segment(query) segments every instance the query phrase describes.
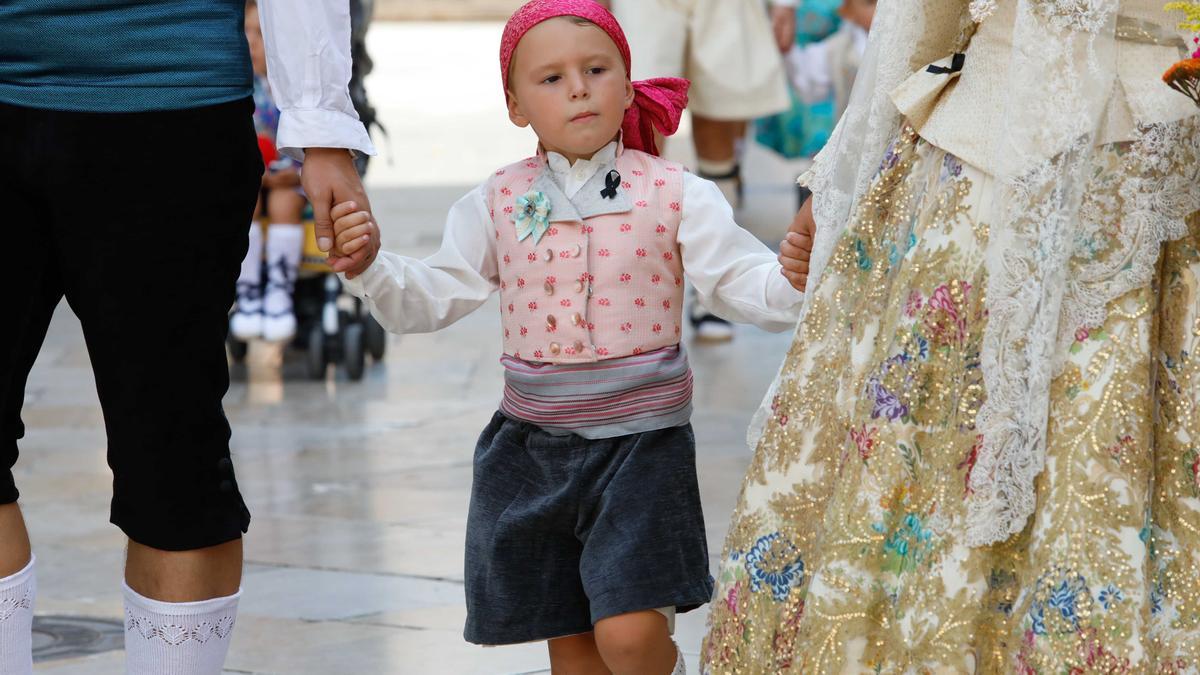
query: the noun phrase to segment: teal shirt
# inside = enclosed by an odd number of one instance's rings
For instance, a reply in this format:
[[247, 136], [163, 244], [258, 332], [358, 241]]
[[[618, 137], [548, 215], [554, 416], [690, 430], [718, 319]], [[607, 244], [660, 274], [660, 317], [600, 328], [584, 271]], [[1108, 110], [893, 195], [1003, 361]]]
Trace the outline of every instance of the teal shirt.
[[243, 28], [245, 0], [0, 0], [0, 103], [42, 109], [100, 112], [132, 112], [194, 108], [252, 96], [252, 69]]

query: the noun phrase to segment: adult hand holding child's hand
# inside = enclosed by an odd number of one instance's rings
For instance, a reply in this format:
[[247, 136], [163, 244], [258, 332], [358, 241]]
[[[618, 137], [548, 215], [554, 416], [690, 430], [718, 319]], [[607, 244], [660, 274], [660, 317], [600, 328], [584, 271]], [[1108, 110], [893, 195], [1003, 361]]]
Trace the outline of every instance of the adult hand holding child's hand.
[[786, 277], [793, 287], [802, 292], [806, 290], [815, 225], [812, 213], [812, 198], [809, 197], [796, 215], [783, 242], [781, 242], [779, 260], [782, 266], [781, 273]]
[[349, 152], [343, 148], [307, 148], [301, 178], [313, 209], [317, 242], [320, 249], [329, 253], [329, 262], [334, 272], [345, 273], [348, 279], [353, 279], [364, 271], [373, 261], [380, 247], [378, 228], [373, 228], [369, 234], [368, 245], [362, 246], [350, 253], [334, 245], [334, 228], [330, 210], [336, 203], [353, 202], [355, 209], [371, 214], [370, 204]]

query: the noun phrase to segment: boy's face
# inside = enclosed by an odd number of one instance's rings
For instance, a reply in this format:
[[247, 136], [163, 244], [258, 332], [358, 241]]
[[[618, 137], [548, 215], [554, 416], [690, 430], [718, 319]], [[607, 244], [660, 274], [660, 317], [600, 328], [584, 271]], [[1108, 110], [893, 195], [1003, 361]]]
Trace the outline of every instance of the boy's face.
[[844, 19], [859, 26], [865, 30], [869, 31], [872, 23], [875, 11], [876, 0], [844, 0], [839, 12]]
[[260, 26], [257, 7], [249, 5], [246, 9], [244, 28], [249, 46], [249, 50], [254, 72], [261, 76], [266, 75], [266, 61], [265, 48]]
[[572, 17], [560, 17], [540, 23], [527, 32], [519, 44], [510, 65], [508, 100], [510, 118], [518, 127], [532, 126], [546, 150], [560, 153], [572, 162], [581, 157], [588, 158], [615, 138], [620, 130], [626, 109], [632, 105], [634, 94], [632, 85], [625, 73], [625, 64], [615, 44], [602, 29], [590, 24], [580, 25]]

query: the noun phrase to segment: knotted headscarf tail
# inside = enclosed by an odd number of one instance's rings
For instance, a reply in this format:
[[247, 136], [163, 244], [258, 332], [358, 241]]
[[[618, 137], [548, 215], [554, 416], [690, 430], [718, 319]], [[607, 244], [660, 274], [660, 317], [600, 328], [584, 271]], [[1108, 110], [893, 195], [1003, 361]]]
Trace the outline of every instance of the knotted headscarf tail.
[[[671, 136], [678, 128], [683, 110], [687, 107], [689, 81], [681, 78], [654, 78], [633, 82], [635, 97], [633, 104], [626, 112], [622, 127], [625, 148], [643, 151], [655, 155], [659, 154], [655, 139], [655, 130], [665, 136]], [[627, 76], [631, 77], [631, 57], [629, 44], [619, 23], [609, 11], [591, 0], [532, 0], [521, 7], [511, 16], [505, 27], [500, 48], [500, 63], [504, 91], [508, 92], [508, 78], [511, 61], [517, 46], [526, 33], [541, 22], [561, 16], [573, 16], [588, 20], [606, 32], [616, 45], [625, 63]]]

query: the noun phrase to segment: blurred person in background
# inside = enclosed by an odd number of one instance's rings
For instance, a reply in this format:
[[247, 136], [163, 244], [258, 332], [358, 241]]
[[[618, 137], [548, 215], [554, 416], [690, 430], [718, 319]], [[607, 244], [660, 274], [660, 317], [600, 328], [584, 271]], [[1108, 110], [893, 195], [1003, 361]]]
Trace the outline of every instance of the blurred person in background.
[[810, 106], [833, 96], [835, 119], [840, 118], [845, 111], [861, 59], [866, 49], [868, 35], [875, 12], [876, 0], [843, 0], [838, 12], [843, 21], [837, 32], [824, 40], [803, 46], [794, 45], [787, 54], [785, 60], [790, 81], [800, 99]]
[[[285, 155], [279, 155], [276, 148], [280, 112], [271, 95], [267, 72], [267, 63], [257, 4], [255, 0], [246, 3], [245, 29], [254, 71], [254, 122], [265, 167], [260, 194], [248, 232], [249, 246], [237, 281], [235, 310], [230, 318], [230, 331], [238, 340], [245, 341], [262, 338], [268, 341], [291, 340], [296, 330], [292, 293], [300, 266], [305, 228], [301, 221], [306, 204], [300, 177], [299, 162]], [[262, 215], [267, 218], [265, 239]]]
[[[832, 95], [809, 104], [800, 100], [790, 86], [791, 108], [781, 113], [756, 120], [754, 129], [756, 141], [787, 159], [811, 158], [820, 150], [828, 139], [836, 121]], [[796, 26], [794, 47], [802, 47], [823, 40], [836, 32], [843, 21], [838, 13], [843, 0], [801, 0], [796, 7]]]

